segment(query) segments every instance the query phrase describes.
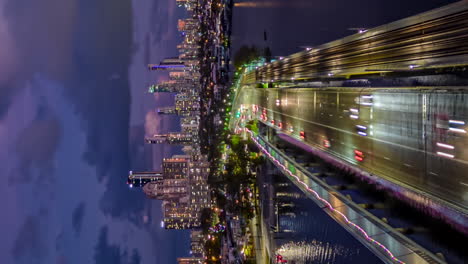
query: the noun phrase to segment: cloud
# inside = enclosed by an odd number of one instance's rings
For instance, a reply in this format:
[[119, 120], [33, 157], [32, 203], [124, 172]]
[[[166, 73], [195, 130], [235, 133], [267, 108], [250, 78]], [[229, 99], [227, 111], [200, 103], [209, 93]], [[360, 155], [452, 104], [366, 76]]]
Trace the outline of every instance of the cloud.
[[43, 240], [44, 231], [41, 227], [41, 220], [39, 216], [28, 216], [21, 227], [19, 231], [18, 235], [15, 240], [14, 245], [12, 249], [12, 254], [15, 260], [19, 262], [28, 262], [28, 260], [35, 259], [37, 263], [41, 263], [41, 261], [47, 254], [47, 249], [46, 244]]
[[0, 121], [4, 118], [16, 94], [23, 89], [27, 81], [31, 80], [36, 73], [43, 73], [54, 79], [64, 80], [68, 73], [71, 54], [72, 29], [75, 22], [75, 1], [47, 0], [42, 1], [26, 0], [19, 1], [15, 0], [0, 0], [0, 37], [2, 44], [0, 48]]
[[39, 72], [48, 75], [51, 79], [62, 80], [70, 73], [70, 62], [73, 47], [72, 42], [74, 41], [72, 29], [76, 26], [77, 4], [78, 0], [44, 0], [40, 1], [28, 0], [5, 0], [4, 10], [5, 18], [8, 20], [11, 34], [18, 52], [18, 58], [21, 63], [21, 68], [17, 68], [22, 79], [28, 79], [34, 74]]
[[86, 206], [84, 202], [82, 202], [78, 204], [78, 206], [73, 210], [72, 217], [72, 223], [73, 229], [74, 229], [76, 234], [79, 235], [81, 231], [82, 226], [85, 213]]
[[2, 44], [0, 47], [0, 120], [2, 120], [7, 112], [13, 98], [17, 90], [15, 86], [13, 85], [12, 80], [16, 71], [18, 64], [17, 52], [13, 38], [10, 33], [9, 23], [4, 16], [4, 1], [0, 0], [0, 37]]
[[154, 38], [153, 43], [154, 44], [159, 44], [162, 40], [163, 39], [159, 37], [169, 33], [170, 29], [168, 26], [169, 17], [169, 13], [167, 7], [167, 5], [163, 4], [162, 5], [162, 1], [153, 1], [152, 12], [152, 14], [154, 14], [149, 21], [150, 27], [152, 30], [153, 36], [157, 36], [159, 38]]
[[133, 249], [130, 258], [128, 255], [127, 250], [122, 251], [120, 247], [109, 243], [108, 234], [108, 228], [104, 225], [100, 230], [97, 244], [94, 248], [94, 259], [95, 263], [100, 264], [104, 263], [123, 264], [141, 264], [141, 257], [139, 252], [137, 249]]
[[[55, 118], [45, 120], [37, 119], [33, 121], [21, 131], [15, 145], [16, 154], [18, 155], [19, 163], [18, 171], [11, 174], [8, 180], [10, 184], [21, 183], [29, 183], [32, 179], [31, 169], [37, 168], [45, 178], [51, 180], [51, 177], [53, 169], [53, 160], [62, 136], [62, 130], [60, 122]], [[39, 108], [37, 115], [40, 116], [44, 115], [44, 109]]]
[[[6, 21], [7, 31], [3, 30], [0, 34], [8, 33], [12, 42], [12, 46], [16, 47], [15, 59], [20, 65], [0, 87], [0, 121], [8, 111], [19, 89], [24, 89], [29, 82], [35, 84], [35, 76], [58, 83], [63, 90], [62, 94], [75, 113], [86, 136], [86, 146], [82, 158], [88, 165], [95, 167], [98, 181], [106, 183], [106, 189], [99, 204], [103, 213], [115, 217], [125, 217], [136, 214], [143, 209], [144, 198], [140, 193], [130, 192], [125, 184], [126, 175], [130, 169], [129, 146], [130, 93], [129, 89], [128, 72], [132, 54], [132, 7], [131, 0], [65, 0], [46, 0], [42, 1], [28, 0], [0, 0], [1, 8], [0, 22]], [[38, 109], [37, 119], [21, 132], [21, 136], [14, 149], [18, 152], [19, 165], [9, 179], [11, 183], [32, 182], [30, 170], [39, 168], [41, 175], [47, 175], [46, 171], [53, 169], [54, 150], [61, 137], [61, 126], [53, 117], [45, 118], [48, 107]], [[4, 48], [3, 38], [0, 50]]]
[[145, 131], [146, 135], [150, 135], [157, 134], [159, 131], [160, 133], [161, 119], [155, 111], [150, 110], [146, 115], [145, 120]]
[[110, 245], [108, 239], [108, 231], [107, 227], [101, 227], [97, 244], [94, 249], [95, 253], [94, 258], [95, 263], [99, 264], [104, 263], [109, 263], [118, 264], [122, 263], [121, 258], [121, 253], [119, 247], [114, 245]]
[[130, 259], [129, 264], [140, 264], [141, 262], [141, 257], [139, 253], [136, 249], [133, 249], [131, 258]]

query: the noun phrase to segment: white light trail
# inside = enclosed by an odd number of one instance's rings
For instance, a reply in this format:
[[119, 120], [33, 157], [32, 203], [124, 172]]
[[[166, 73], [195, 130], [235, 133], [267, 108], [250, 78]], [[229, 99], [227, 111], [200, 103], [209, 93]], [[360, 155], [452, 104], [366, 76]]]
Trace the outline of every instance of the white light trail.
[[454, 120], [449, 120], [450, 125], [451, 124], [464, 125], [465, 125], [465, 122], [464, 121]]
[[360, 125], [356, 125], [356, 127], [364, 130], [367, 130], [367, 127]]
[[458, 133], [466, 133], [466, 130], [457, 128], [449, 128], [450, 131]]
[[451, 145], [440, 143], [438, 141], [437, 146], [444, 148], [453, 150], [455, 147]]
[[367, 133], [359, 131], [358, 134], [363, 136], [367, 136]]
[[454, 155], [442, 152], [437, 152], [437, 155], [449, 158], [454, 158]]
[[358, 119], [359, 117], [356, 115], [350, 115], [350, 118], [354, 119]]

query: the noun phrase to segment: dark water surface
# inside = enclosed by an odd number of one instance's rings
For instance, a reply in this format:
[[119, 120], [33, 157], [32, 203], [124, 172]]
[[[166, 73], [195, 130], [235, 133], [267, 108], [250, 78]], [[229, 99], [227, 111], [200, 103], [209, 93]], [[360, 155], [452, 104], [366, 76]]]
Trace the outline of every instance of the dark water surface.
[[[264, 169], [261, 177], [260, 194], [265, 225], [269, 228], [272, 240], [270, 247], [276, 254], [280, 254], [290, 263], [328, 263], [332, 264], [375, 263], [384, 263], [337, 223], [312, 201], [305, 196], [295, 185], [277, 171], [269, 163], [268, 169]], [[273, 232], [277, 227], [278, 214], [279, 216], [279, 232]]]

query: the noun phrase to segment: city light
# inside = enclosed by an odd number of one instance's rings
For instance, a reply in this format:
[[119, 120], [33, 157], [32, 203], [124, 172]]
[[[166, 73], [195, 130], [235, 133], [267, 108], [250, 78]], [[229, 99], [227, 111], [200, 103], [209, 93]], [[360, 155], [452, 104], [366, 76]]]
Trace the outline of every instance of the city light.
[[450, 125], [451, 124], [464, 125], [465, 125], [465, 122], [464, 121], [454, 120], [449, 120]]
[[358, 155], [362, 157], [363, 156], [363, 152], [358, 150], [354, 150], [354, 152], [357, 156]]
[[[462, 78], [445, 78], [464, 70], [466, 43], [462, 41], [465, 28], [462, 11], [444, 7], [435, 12], [372, 29], [353, 28], [353, 35], [327, 43], [311, 43], [318, 46], [301, 46], [302, 51], [283, 57], [267, 38], [267, 30], [277, 31], [277, 27], [263, 27], [263, 43], [234, 54], [239, 45], [230, 36], [232, 7], [289, 7], [297, 5], [267, 0], [264, 4], [251, 1], [229, 4], [222, 1], [177, 0], [177, 5], [186, 7], [188, 16], [177, 23], [181, 42], [177, 46], [178, 54], [146, 66], [145, 71], [160, 70], [169, 73], [167, 77], [153, 76], [159, 83], [146, 83], [143, 92], [159, 100], [159, 92], [175, 98], [175, 105], [158, 108], [158, 115], [178, 115], [181, 131], [161, 133], [153, 109], [146, 117], [142, 135], [146, 143], [177, 144], [184, 154], [163, 158], [161, 164], [148, 164], [149, 169], [155, 167], [161, 171], [130, 172], [127, 182], [130, 194], [139, 189], [149, 198], [161, 201], [162, 218], [161, 229], [193, 229], [200, 233], [199, 250], [191, 248], [190, 253], [202, 263], [214, 262], [239, 263], [255, 259], [258, 241], [252, 240], [259, 225], [249, 220], [269, 221], [258, 214], [258, 205], [273, 186], [278, 199], [280, 193], [290, 194], [289, 190], [277, 190], [277, 184], [301, 189], [296, 194], [315, 202], [336, 221], [385, 262], [404, 264], [418, 258], [407, 254], [406, 247], [416, 255], [420, 255], [418, 246], [409, 241], [383, 239], [364, 219], [374, 222], [395, 208], [374, 207], [374, 199], [363, 201], [364, 209], [375, 208], [381, 211], [361, 211], [358, 202], [362, 185], [342, 181], [341, 174], [349, 174], [370, 182], [379, 191], [395, 191], [401, 200], [410, 199], [413, 189], [437, 198], [450, 205], [463, 199], [464, 167], [466, 163], [464, 148], [467, 129], [463, 111], [465, 104]], [[283, 233], [286, 241], [291, 230], [284, 229], [284, 216], [294, 218], [300, 213], [279, 211], [270, 231]], [[260, 168], [266, 157], [273, 165], [274, 174], [284, 173], [286, 182], [274, 180], [263, 183], [259, 173], [271, 173], [272, 167]], [[269, 260], [284, 263], [297, 261], [277, 248], [266, 248]], [[296, 202], [282, 201], [274, 206], [295, 207]], [[279, 237], [272, 236], [266, 245], [275, 245]], [[147, 38], [145, 49], [153, 48], [152, 38]], [[300, 238], [303, 230], [290, 228]], [[385, 235], [393, 237], [395, 233], [384, 228]], [[245, 223], [251, 223], [252, 230], [246, 232]], [[160, 219], [152, 219], [144, 224], [157, 223]], [[300, 32], [305, 25], [299, 25], [295, 31]], [[313, 7], [310, 1], [297, 0]], [[294, 43], [307, 43], [311, 40], [302, 40]], [[432, 254], [428, 254], [422, 258], [432, 259]], [[151, 54], [152, 50], [143, 50], [146, 55]], [[450, 87], [455, 79], [457, 87]], [[435, 252], [448, 252], [444, 249]]]
[[294, 178], [299, 183], [303, 186], [310, 192], [319, 200], [326, 204], [329, 209], [336, 213], [348, 224], [355, 228], [363, 235], [365, 239], [374, 244], [378, 246], [394, 261], [400, 264], [406, 264], [396, 257], [389, 249], [379, 242], [371, 237], [362, 227], [349, 220], [343, 213], [333, 207], [332, 204], [323, 198], [314, 190], [306, 183], [303, 181], [295, 174], [280, 162], [268, 151], [258, 141], [252, 131], [248, 130], [253, 141], [273, 162], [290, 176]]
[[466, 133], [466, 130], [457, 128], [450, 127], [449, 130], [453, 132], [460, 133]]
[[442, 152], [437, 152], [437, 155], [448, 158], [452, 158], [450, 159], [454, 158], [454, 155]]
[[299, 133], [301, 139], [305, 139], [305, 132], [304, 131], [300, 131], [300, 135]]
[[437, 146], [448, 149], [452, 149], [452, 151], [455, 147], [451, 145], [440, 143], [438, 141]]

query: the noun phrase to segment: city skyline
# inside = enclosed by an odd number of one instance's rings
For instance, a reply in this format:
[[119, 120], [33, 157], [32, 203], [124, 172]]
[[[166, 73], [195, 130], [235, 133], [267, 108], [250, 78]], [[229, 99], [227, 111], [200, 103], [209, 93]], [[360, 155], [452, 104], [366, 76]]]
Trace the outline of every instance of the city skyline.
[[[174, 219], [184, 213], [179, 204], [190, 205], [189, 194], [183, 202], [164, 202], [147, 198], [142, 187], [162, 179], [157, 177], [133, 177], [129, 184], [135, 184], [133, 189], [127, 186], [128, 172], [163, 172], [163, 159], [185, 154], [193, 157], [186, 168], [206, 169], [206, 159], [191, 142], [201, 120], [192, 114], [203, 111], [206, 104], [198, 104], [198, 94], [188, 91], [199, 74], [188, 75], [186, 70], [197, 68], [195, 27], [192, 20], [184, 20], [195, 7], [193, 0], [89, 1], [68, 0], [64, 1], [0, 0], [0, 37], [3, 43], [0, 52], [0, 167], [6, 183], [0, 189], [5, 202], [5, 215], [0, 222], [4, 236], [0, 244], [0, 262], [5, 263], [119, 263], [124, 264], [155, 263], [189, 263], [200, 260], [200, 235], [186, 230], [167, 230], [161, 227], [165, 210]], [[240, 7], [233, 12], [232, 54], [243, 45], [270, 46], [274, 56], [284, 56], [355, 33], [348, 28], [370, 28], [454, 2], [449, 0], [377, 1], [346, 2], [335, 0], [318, 2], [311, 6], [298, 6], [292, 3], [302, 1], [278, 0], [279, 7]], [[203, 180], [192, 179], [198, 192], [205, 192]], [[437, 146], [438, 152], [451, 154], [450, 144]], [[196, 204], [205, 204], [204, 198], [193, 196]], [[161, 136], [149, 145], [146, 140], [156, 135]], [[151, 63], [165, 70], [149, 70]], [[354, 253], [337, 246], [336, 252]], [[202, 178], [206, 176], [189, 173], [187, 177]], [[194, 139], [202, 143], [207, 137]], [[460, 129], [458, 125], [451, 124], [452, 129]], [[194, 253], [194, 259], [184, 259], [190, 255]], [[174, 227], [182, 226], [174, 220]], [[312, 137], [308, 131], [303, 137]]]

